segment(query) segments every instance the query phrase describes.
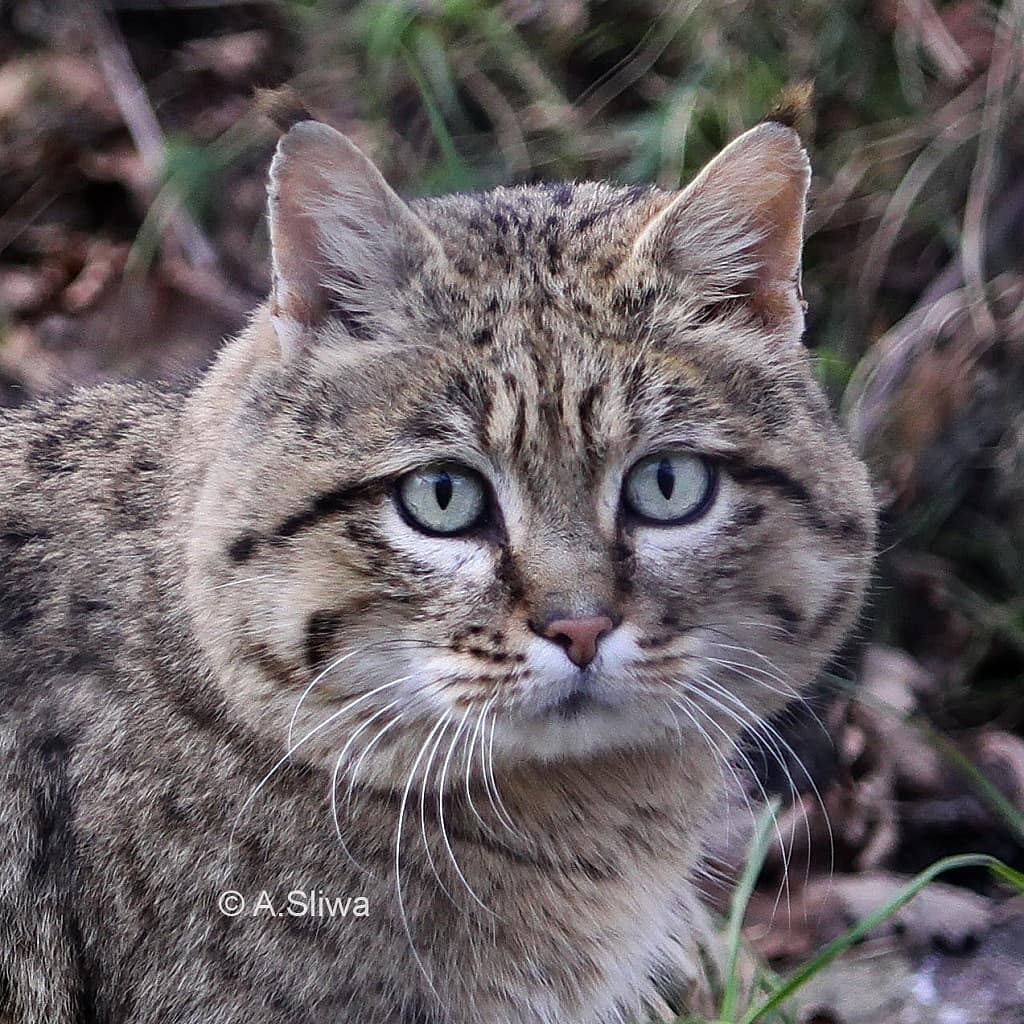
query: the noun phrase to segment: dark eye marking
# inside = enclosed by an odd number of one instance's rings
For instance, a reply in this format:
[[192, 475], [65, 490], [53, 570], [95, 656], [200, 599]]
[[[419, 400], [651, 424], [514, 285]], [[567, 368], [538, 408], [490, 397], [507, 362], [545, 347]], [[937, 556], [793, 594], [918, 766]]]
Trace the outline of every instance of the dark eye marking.
[[385, 483], [382, 479], [376, 478], [366, 481], [341, 485], [312, 497], [304, 508], [283, 520], [264, 537], [252, 529], [244, 530], [233, 538], [226, 548], [227, 557], [236, 564], [245, 563], [252, 558], [260, 544], [265, 540], [273, 544], [279, 544], [326, 519], [348, 512], [362, 504], [381, 498], [385, 490]]
[[325, 662], [332, 653], [336, 635], [343, 619], [339, 611], [322, 610], [311, 614], [307, 619], [305, 631], [305, 654], [307, 666], [314, 669]]
[[729, 462], [728, 469], [731, 476], [738, 482], [769, 488], [799, 508], [806, 523], [812, 528], [820, 532], [841, 535], [860, 540], [866, 538], [867, 530], [864, 524], [850, 517], [834, 520], [825, 513], [805, 485], [777, 467], [760, 464], [749, 465], [737, 462]]
[[777, 593], [768, 594], [765, 600], [769, 611], [785, 625], [787, 632], [792, 633], [802, 625], [803, 617], [786, 597]]
[[342, 485], [314, 496], [304, 509], [286, 518], [273, 532], [273, 539], [278, 540], [288, 539], [326, 519], [351, 510], [356, 504], [381, 497], [384, 491], [384, 482], [378, 478], [372, 480]]
[[830, 628], [846, 609], [849, 603], [849, 597], [844, 591], [840, 590], [829, 600], [825, 607], [814, 620], [808, 632], [809, 639], [817, 639], [829, 628]]

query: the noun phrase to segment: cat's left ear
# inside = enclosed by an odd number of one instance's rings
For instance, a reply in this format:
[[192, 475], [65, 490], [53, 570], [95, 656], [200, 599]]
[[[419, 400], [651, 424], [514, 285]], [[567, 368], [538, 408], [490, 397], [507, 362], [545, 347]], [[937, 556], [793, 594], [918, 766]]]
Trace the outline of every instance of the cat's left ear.
[[416, 265], [443, 254], [437, 238], [388, 185], [374, 164], [345, 136], [319, 121], [302, 121], [281, 138], [270, 170], [269, 215], [273, 270], [271, 314], [283, 355], [289, 356], [331, 318], [354, 338], [371, 338], [380, 322], [385, 320], [407, 276]]
[[685, 189], [647, 224], [634, 246], [635, 255], [667, 265], [693, 288], [693, 294], [709, 306], [737, 300], [745, 303], [773, 332], [797, 340], [803, 328], [803, 304], [800, 281], [800, 267], [806, 198], [810, 180], [810, 163], [796, 130], [778, 122], [765, 122], [744, 133], [723, 150]]

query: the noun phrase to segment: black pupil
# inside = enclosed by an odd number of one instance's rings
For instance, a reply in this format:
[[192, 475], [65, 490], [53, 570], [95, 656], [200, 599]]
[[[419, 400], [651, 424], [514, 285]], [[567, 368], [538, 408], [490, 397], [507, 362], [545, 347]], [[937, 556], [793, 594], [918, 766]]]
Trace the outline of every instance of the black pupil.
[[667, 500], [671, 499], [675, 484], [675, 476], [670, 460], [664, 459], [658, 464], [657, 475], [657, 482], [663, 497]]
[[435, 497], [438, 505], [441, 510], [446, 510], [453, 496], [453, 485], [449, 474], [445, 472], [440, 472], [435, 481]]

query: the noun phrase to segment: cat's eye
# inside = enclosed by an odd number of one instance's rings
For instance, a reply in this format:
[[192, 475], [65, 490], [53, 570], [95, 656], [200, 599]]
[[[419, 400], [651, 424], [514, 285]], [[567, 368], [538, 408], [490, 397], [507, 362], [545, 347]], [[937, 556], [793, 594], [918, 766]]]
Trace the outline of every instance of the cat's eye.
[[467, 531], [481, 521], [487, 509], [487, 491], [481, 476], [469, 468], [452, 463], [437, 463], [415, 470], [401, 477], [397, 485], [397, 498], [407, 518], [416, 527], [431, 534], [454, 535]]
[[627, 474], [623, 489], [623, 498], [628, 509], [641, 519], [661, 525], [677, 525], [697, 518], [706, 512], [714, 498], [717, 477], [714, 466], [705, 459], [687, 452], [667, 452], [642, 459]]

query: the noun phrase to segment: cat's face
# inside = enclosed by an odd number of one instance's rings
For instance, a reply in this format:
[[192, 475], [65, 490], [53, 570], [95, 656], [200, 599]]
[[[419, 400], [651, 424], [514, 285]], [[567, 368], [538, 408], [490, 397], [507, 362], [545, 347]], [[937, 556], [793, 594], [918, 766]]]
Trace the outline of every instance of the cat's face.
[[272, 211], [277, 274], [272, 323], [228, 369], [238, 391], [197, 508], [193, 561], [210, 646], [217, 645], [236, 701], [246, 714], [326, 764], [360, 755], [375, 741], [367, 762], [409, 775], [410, 759], [453, 750], [453, 764], [511, 761], [587, 757], [615, 747], [667, 743], [724, 748], [740, 729], [795, 697], [836, 647], [858, 611], [873, 542], [873, 507], [864, 472], [834, 427], [797, 338], [802, 324], [797, 281], [806, 167], [792, 133], [773, 125], [748, 134], [681, 195], [597, 185], [549, 186], [402, 205], [347, 143], [301, 126], [277, 157]]

